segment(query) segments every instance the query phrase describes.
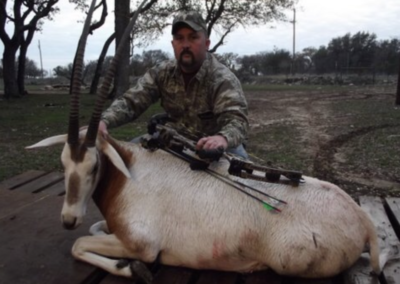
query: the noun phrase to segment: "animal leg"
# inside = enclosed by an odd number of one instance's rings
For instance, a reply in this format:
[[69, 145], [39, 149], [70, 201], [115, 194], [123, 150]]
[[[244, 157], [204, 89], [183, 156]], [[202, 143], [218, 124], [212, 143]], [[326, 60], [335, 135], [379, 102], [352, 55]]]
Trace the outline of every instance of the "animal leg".
[[[72, 248], [72, 253], [75, 258], [101, 268], [115, 275], [127, 277], [133, 277], [135, 271], [139, 277], [140, 277], [147, 283], [151, 283], [151, 273], [143, 263], [137, 260], [130, 263], [120, 259], [134, 258], [133, 253], [125, 248], [123, 244], [115, 235], [111, 234], [112, 235], [105, 235], [87, 236], [77, 239]], [[116, 259], [110, 259], [112, 258], [118, 258]]]
[[149, 269], [142, 261], [136, 260], [121, 259], [116, 266], [120, 269], [125, 267], [129, 267], [132, 273], [132, 276], [137, 275], [139, 279], [143, 280], [145, 283], [150, 284], [152, 283], [153, 277], [151, 272]]
[[106, 235], [110, 234], [107, 224], [105, 220], [94, 223], [91, 227], [90, 226], [89, 233], [92, 235]]

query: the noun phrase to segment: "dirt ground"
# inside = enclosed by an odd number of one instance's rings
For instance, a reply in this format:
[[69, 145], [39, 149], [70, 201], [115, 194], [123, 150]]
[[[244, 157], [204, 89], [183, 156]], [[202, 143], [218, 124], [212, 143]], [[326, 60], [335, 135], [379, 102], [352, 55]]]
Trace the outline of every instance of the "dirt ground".
[[313, 176], [330, 181], [340, 186], [356, 198], [361, 195], [390, 196], [400, 196], [400, 153], [399, 149], [400, 141], [400, 109], [394, 106], [394, 92], [379, 88], [326, 92], [320, 90], [289, 92], [282, 91], [276, 92], [246, 92], [249, 104], [250, 132], [248, 147], [250, 153], [262, 158], [263, 162], [291, 169], [301, 170], [304, 174]]

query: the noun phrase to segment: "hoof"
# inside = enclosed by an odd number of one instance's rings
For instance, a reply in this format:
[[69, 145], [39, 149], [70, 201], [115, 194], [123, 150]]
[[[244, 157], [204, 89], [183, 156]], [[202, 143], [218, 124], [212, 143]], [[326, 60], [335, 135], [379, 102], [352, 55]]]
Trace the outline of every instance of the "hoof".
[[129, 265], [131, 261], [132, 260], [126, 259], [119, 259], [116, 265], [117, 270], [118, 269], [121, 269], [125, 267], [129, 266]]
[[153, 278], [152, 274], [147, 266], [142, 262], [138, 260], [132, 260], [130, 263], [130, 267], [132, 274], [132, 275], [136, 275], [142, 282], [147, 284], [151, 284], [153, 280]]

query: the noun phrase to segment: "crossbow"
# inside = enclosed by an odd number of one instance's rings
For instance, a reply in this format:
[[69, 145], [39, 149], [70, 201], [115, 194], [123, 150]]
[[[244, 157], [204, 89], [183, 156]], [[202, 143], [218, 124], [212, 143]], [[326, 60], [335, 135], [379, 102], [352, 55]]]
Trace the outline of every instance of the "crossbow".
[[[217, 161], [222, 157], [228, 160], [230, 164], [228, 174], [246, 179], [251, 179], [265, 182], [290, 184], [296, 186], [303, 181], [301, 172], [279, 168], [268, 167], [256, 164], [248, 160], [245, 160], [239, 156], [226, 152], [222, 148], [210, 150], [196, 150], [196, 142], [187, 138], [179, 133], [171, 127], [166, 125], [167, 117], [164, 115], [155, 115], [148, 123], [148, 135], [142, 138], [141, 142], [144, 147], [151, 150], [162, 149], [178, 156], [188, 161], [192, 170], [206, 170], [212, 161]], [[186, 150], [189, 150], [196, 155], [188, 155]]]

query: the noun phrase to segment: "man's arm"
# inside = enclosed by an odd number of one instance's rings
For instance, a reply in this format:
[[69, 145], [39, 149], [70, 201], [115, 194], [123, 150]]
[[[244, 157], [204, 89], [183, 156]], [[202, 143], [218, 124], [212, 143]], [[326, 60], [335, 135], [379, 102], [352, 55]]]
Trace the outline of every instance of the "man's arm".
[[247, 116], [248, 112], [247, 107], [247, 102], [241, 87], [240, 83], [236, 77], [229, 80], [222, 81], [217, 88], [218, 92], [216, 95], [214, 105], [214, 111], [218, 116], [217, 122], [220, 129], [219, 134], [226, 138], [227, 142], [229, 148], [236, 147], [243, 143], [247, 137], [248, 127], [249, 125]]
[[117, 127], [124, 124], [132, 121], [141, 115], [149, 106], [157, 101], [159, 97], [158, 87], [156, 83], [157, 69], [152, 67], [142, 78], [141, 76], [136, 85], [114, 101], [109, 108], [104, 111], [101, 118], [105, 125], [109, 128]]

